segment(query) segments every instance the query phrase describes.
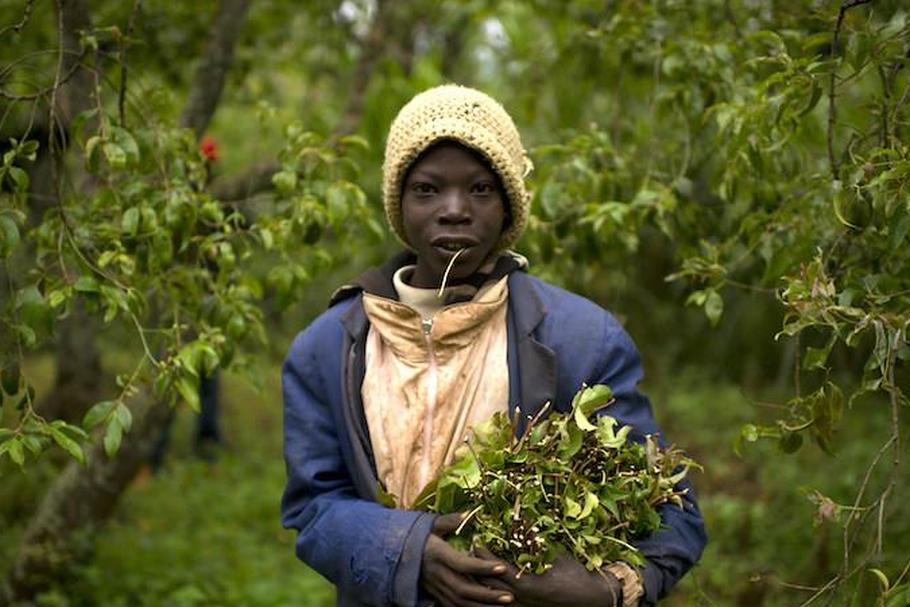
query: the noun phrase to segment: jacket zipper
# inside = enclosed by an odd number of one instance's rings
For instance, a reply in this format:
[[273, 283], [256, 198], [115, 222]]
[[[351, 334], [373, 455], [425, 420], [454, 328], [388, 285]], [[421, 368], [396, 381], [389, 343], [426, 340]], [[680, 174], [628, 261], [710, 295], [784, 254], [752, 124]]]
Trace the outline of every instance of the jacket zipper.
[[433, 437], [435, 408], [438, 394], [438, 371], [433, 342], [430, 334], [433, 324], [433, 319], [422, 319], [422, 326], [424, 337], [427, 345], [428, 357], [427, 404], [423, 426], [422, 455], [419, 472], [419, 486], [424, 487], [429, 480], [430, 472], [432, 441]]

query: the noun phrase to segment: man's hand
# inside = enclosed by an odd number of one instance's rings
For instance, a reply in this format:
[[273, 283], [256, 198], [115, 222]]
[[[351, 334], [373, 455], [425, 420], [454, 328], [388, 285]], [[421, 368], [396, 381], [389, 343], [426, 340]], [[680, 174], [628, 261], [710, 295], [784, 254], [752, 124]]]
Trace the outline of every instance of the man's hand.
[[420, 580], [422, 587], [430, 593], [440, 607], [477, 607], [506, 605], [513, 602], [513, 595], [507, 590], [494, 589], [475, 580], [473, 576], [482, 577], [487, 580], [495, 580], [507, 571], [507, 566], [494, 556], [481, 559], [455, 549], [447, 544], [443, 538], [455, 531], [463, 519], [463, 514], [452, 514], [437, 517], [423, 553]]
[[[484, 584], [515, 596], [513, 607], [587, 607], [592, 605], [622, 607], [622, 584], [609, 572], [588, 571], [583, 565], [571, 558], [564, 555], [557, 558], [550, 570], [540, 575], [525, 573], [516, 578], [518, 571], [514, 566], [508, 565], [506, 575], [481, 579]], [[476, 554], [482, 558], [500, 561], [492, 553], [484, 549], [476, 549]]]

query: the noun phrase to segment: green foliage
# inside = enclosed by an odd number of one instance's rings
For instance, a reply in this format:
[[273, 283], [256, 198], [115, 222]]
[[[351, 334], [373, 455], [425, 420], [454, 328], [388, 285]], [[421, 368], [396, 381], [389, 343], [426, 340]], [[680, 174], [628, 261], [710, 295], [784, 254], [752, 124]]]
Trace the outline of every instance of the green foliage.
[[[568, 277], [570, 286], [583, 291], [604, 271], [615, 274], [631, 256], [649, 256], [652, 245], [663, 242], [671, 257], [661, 259], [667, 280], [686, 284], [686, 303], [701, 308], [712, 326], [739, 312], [729, 301], [749, 302], [762, 295], [775, 301], [784, 319], [777, 338], [795, 340], [794, 394], [780, 405], [778, 418], [747, 424], [738, 432], [737, 446], [772, 438], [784, 453], [796, 453], [810, 439], [828, 454], [842, 450], [842, 427], [862, 415], [882, 416], [889, 423], [878, 446], [863, 457], [871, 472], [882, 461], [881, 451], [894, 450], [890, 477], [876, 485], [857, 484], [851, 503], [864, 504], [863, 511], [842, 520], [845, 546], [861, 540], [865, 520], [875, 508], [884, 509], [902, 468], [898, 445], [908, 397], [897, 378], [906, 373], [910, 319], [910, 203], [910, 166], [907, 59], [910, 30], [906, 8], [885, 1], [868, 12], [858, 3], [844, 3], [841, 11], [790, 11], [775, 2], [756, 10], [736, 3], [700, 3], [698, 10], [676, 2], [619, 5], [611, 14], [577, 26], [576, 39], [586, 35], [594, 42], [583, 52], [608, 59], [597, 72], [600, 81], [619, 83], [622, 109], [574, 130], [563, 145], [538, 147], [532, 258], [552, 259], [554, 277]], [[878, 558], [875, 550], [845, 550], [844, 571], [862, 571], [862, 565]], [[757, 355], [755, 335], [738, 332], [728, 351]], [[853, 592], [861, 581], [836, 577], [823, 593]], [[564, 259], [589, 261], [591, 271], [560, 271]], [[853, 408], [878, 393], [886, 395], [886, 406]], [[877, 534], [886, 533], [888, 516], [878, 518]], [[692, 336], [697, 348], [703, 348], [703, 328]], [[709, 14], [712, 6], [727, 18]], [[750, 295], [738, 300], [736, 290]]]
[[[206, 191], [208, 162], [199, 152], [191, 132], [152, 123], [127, 130], [101, 110], [88, 112], [99, 120], [98, 131], [85, 138], [83, 160], [94, 186], [90, 191], [68, 193], [42, 223], [19, 232], [25, 209], [27, 181], [15, 177], [20, 169], [9, 165], [5, 170], [14, 189], [9, 210], [2, 210], [3, 256], [8, 258], [27, 242], [35, 251], [36, 263], [25, 271], [5, 265], [14, 297], [3, 306], [0, 322], [13, 338], [3, 356], [4, 392], [18, 400], [19, 424], [0, 435], [0, 453], [22, 465], [27, 453], [37, 457], [53, 442], [81, 461], [85, 431], [102, 424], [104, 449], [112, 457], [130, 426], [128, 402], [142, 386], [153, 387], [158, 398], [181, 399], [197, 410], [199, 375], [243, 361], [238, 346], [266, 342], [261, 302], [274, 294], [282, 302], [298, 298], [309, 278], [330, 262], [331, 254], [320, 242], [325, 238], [339, 238], [368, 219], [364, 195], [354, 182], [359, 168], [346, 155], [347, 147], [365, 145], [355, 137], [329, 142], [295, 124], [287, 128], [287, 149], [281, 154], [285, 169], [275, 176], [280, 188], [274, 203], [249, 220], [236, 207], [214, 200]], [[132, 372], [118, 378], [119, 392], [96, 404], [81, 427], [41, 417], [34, 408], [35, 392], [27, 377], [19, 377], [18, 360], [53, 337], [56, 320], [68, 316], [76, 305], [84, 305], [108, 324], [130, 329], [143, 350]], [[6, 152], [6, 163], [35, 156], [36, 141], [28, 141]], [[275, 260], [264, 285], [254, 264], [262, 255]]]
[[630, 541], [660, 528], [659, 506], [669, 503], [684, 507], [677, 485], [696, 464], [674, 448], [660, 449], [655, 438], [648, 436], [644, 444], [627, 441], [632, 426], [617, 427], [615, 418], [599, 414], [593, 423], [588, 418], [611, 402], [612, 392], [604, 385], [581, 389], [574, 398], [571, 412], [542, 418], [548, 406], [525, 426], [522, 436], [516, 437], [512, 421], [502, 412], [475, 428], [472, 439], [456, 453], [456, 460], [440, 472], [415, 501], [415, 507], [445, 514], [457, 512], [468, 513], [457, 533], [469, 525], [468, 546], [484, 546], [508, 562], [516, 564], [520, 572], [544, 573], [560, 553], [568, 553], [591, 570], [619, 560], [643, 567], [644, 559]]

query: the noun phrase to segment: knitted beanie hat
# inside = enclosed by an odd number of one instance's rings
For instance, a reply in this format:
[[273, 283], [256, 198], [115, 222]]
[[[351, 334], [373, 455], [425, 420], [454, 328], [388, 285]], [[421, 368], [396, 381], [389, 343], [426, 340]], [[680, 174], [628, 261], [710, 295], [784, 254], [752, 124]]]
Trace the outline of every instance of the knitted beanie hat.
[[511, 118], [499, 103], [484, 93], [474, 89], [457, 85], [443, 85], [419, 93], [401, 109], [391, 125], [386, 145], [383, 169], [383, 202], [387, 218], [396, 235], [407, 245], [401, 210], [401, 196], [404, 178], [410, 166], [425, 149], [442, 140], [453, 140], [480, 153], [497, 173], [505, 188], [512, 222], [504, 230], [496, 246], [497, 251], [508, 248], [519, 238], [526, 225], [530, 203], [530, 197], [522, 180], [534, 168], [521, 143], [519, 134]]

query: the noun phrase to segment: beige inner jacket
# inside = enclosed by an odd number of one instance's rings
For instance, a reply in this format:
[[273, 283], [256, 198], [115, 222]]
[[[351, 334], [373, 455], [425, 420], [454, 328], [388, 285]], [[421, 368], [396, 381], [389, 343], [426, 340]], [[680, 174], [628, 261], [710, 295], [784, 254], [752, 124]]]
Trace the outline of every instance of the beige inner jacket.
[[413, 305], [368, 294], [363, 295], [364, 310], [370, 322], [366, 345], [366, 373], [362, 387], [362, 399], [379, 478], [401, 507], [409, 507], [426, 484], [435, 477], [441, 467], [451, 462], [455, 451], [468, 436], [471, 427], [491, 417], [495, 412], [507, 410], [509, 385], [507, 358], [506, 304], [508, 293], [506, 277], [482, 287], [471, 301], [448, 305], [435, 310], [433, 290], [406, 287], [398, 271], [395, 282], [400, 298], [413, 301]]

